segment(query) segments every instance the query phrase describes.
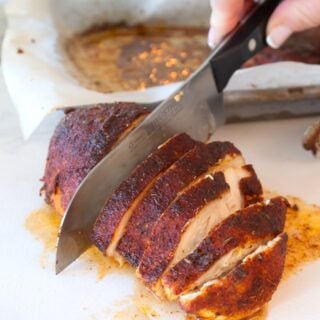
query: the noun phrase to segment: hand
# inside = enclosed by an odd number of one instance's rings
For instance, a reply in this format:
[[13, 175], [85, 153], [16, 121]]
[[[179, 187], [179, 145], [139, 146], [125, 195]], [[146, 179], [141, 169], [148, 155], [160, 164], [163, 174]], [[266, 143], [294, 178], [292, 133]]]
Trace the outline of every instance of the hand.
[[[269, 21], [267, 28], [267, 42], [270, 47], [279, 48], [293, 33], [309, 29], [313, 27], [320, 26], [320, 0], [283, 0], [273, 14]], [[210, 23], [211, 26], [209, 31], [208, 40], [209, 46], [213, 47], [222, 40], [223, 37], [235, 27], [241, 18], [254, 3], [254, 0], [210, 0], [212, 11]]]

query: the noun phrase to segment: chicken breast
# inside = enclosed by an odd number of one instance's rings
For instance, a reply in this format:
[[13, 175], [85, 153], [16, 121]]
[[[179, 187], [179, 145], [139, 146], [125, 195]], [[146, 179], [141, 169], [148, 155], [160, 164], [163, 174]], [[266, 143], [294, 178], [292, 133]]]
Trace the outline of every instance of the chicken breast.
[[210, 231], [209, 235], [200, 243], [194, 251], [164, 273], [161, 281], [164, 289], [169, 300], [173, 300], [182, 294], [192, 290], [210, 280], [218, 277], [234, 268], [240, 262], [250, 253], [267, 241], [272, 239], [283, 231], [288, 203], [283, 197], [278, 197], [266, 202], [252, 205], [233, 214], [224, 220]]
[[280, 281], [283, 271], [286, 253], [287, 235], [281, 234], [249, 255], [238, 265], [228, 273], [220, 278], [208, 282], [203, 285], [200, 290], [186, 294], [180, 296], [179, 301], [183, 309], [187, 312], [203, 318], [217, 319], [221, 320], [226, 319], [240, 319], [249, 316], [259, 310], [264, 304], [270, 300]]
[[78, 186], [93, 167], [124, 137], [142, 121], [149, 112], [145, 107], [134, 103], [116, 103], [114, 104], [102, 104], [94, 105], [90, 108], [85, 108], [69, 111], [57, 126], [50, 142], [45, 171], [42, 181], [44, 183], [41, 189], [41, 193], [44, 194], [46, 202], [54, 207], [62, 216]]
[[200, 144], [179, 160], [161, 176], [157, 180], [154, 185], [148, 192], [140, 203], [135, 209], [130, 220], [127, 225], [126, 230], [118, 245], [117, 250], [128, 262], [134, 266], [138, 266], [154, 223], [162, 213], [183, 189], [187, 187], [198, 178], [209, 170], [216, 171], [227, 166], [236, 167], [240, 166], [244, 164], [244, 160], [237, 149], [230, 142], [214, 142], [208, 145]]
[[[276, 198], [267, 203], [259, 203], [262, 199], [262, 187], [252, 167], [245, 162], [239, 150], [231, 142], [215, 142], [208, 144], [195, 141], [185, 133], [173, 137], [160, 146], [138, 165], [128, 178], [124, 180], [106, 201], [94, 225], [91, 236], [94, 243], [102, 252], [121, 261], [126, 260], [137, 269], [137, 276], [161, 298], [179, 301], [184, 310], [197, 316], [223, 319], [229, 317], [236, 319], [252, 314], [270, 299], [281, 278], [286, 247], [286, 235], [282, 234], [285, 217], [286, 201], [282, 198]], [[93, 108], [70, 111], [58, 126], [51, 141], [42, 190], [45, 194], [47, 202], [54, 206], [61, 214], [65, 210], [75, 190], [91, 169], [135, 127], [144, 119], [148, 112], [145, 108], [135, 104], [99, 105]]]
[[94, 225], [92, 233], [92, 239], [95, 245], [102, 251], [112, 256], [119, 240], [122, 236], [126, 225], [132, 213], [141, 200], [154, 183], [157, 177], [182, 156], [195, 146], [195, 141], [185, 134], [181, 134], [173, 137], [159, 147], [137, 166], [133, 172], [117, 189], [106, 202], [97, 219]]
[[[244, 207], [246, 198], [240, 188], [242, 178], [250, 181], [248, 178], [252, 176], [253, 172], [251, 167], [245, 166], [241, 168], [228, 168], [223, 172], [216, 173], [213, 177], [210, 175], [199, 182], [193, 185], [180, 195], [159, 218], [152, 231], [149, 242], [137, 271], [138, 276], [142, 279], [147, 286], [151, 288], [161, 297], [164, 295], [161, 289], [160, 277], [164, 271], [172, 266], [192, 252], [196, 247], [208, 234], [212, 228], [237, 210]], [[260, 189], [256, 197], [260, 197], [262, 190]], [[212, 182], [204, 183], [204, 182], [213, 178]], [[221, 188], [224, 182], [225, 186]]]

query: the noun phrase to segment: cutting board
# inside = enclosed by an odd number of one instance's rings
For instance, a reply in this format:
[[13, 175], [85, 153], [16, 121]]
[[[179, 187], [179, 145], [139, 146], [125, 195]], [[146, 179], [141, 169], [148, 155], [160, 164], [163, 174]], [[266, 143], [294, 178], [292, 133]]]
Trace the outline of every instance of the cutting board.
[[[27, 142], [23, 140], [19, 128], [19, 120], [11, 104], [1, 76], [0, 81], [0, 207], [1, 216], [0, 231], [1, 236], [0, 247], [0, 320], [41, 320], [66, 319], [70, 320], [149, 319], [185, 319], [185, 315], [179, 311], [178, 306], [158, 303], [148, 295], [136, 281], [132, 271], [110, 271], [103, 279], [98, 279], [95, 267], [88, 259], [79, 259], [57, 277], [54, 272], [54, 252], [44, 252], [42, 243], [36, 239], [25, 227], [25, 221], [32, 211], [43, 206], [43, 200], [39, 197], [40, 181], [44, 168], [47, 149], [50, 137], [61, 114], [50, 114]], [[301, 146], [301, 138], [304, 130], [314, 119], [307, 119], [227, 125], [217, 131], [215, 139], [232, 141], [241, 149], [248, 162], [254, 164], [258, 174], [266, 188], [280, 193], [296, 195], [311, 203], [320, 204], [320, 162], [304, 151]], [[268, 308], [268, 320], [293, 319], [315, 320], [320, 318], [320, 261], [305, 266], [302, 270], [281, 284]]]

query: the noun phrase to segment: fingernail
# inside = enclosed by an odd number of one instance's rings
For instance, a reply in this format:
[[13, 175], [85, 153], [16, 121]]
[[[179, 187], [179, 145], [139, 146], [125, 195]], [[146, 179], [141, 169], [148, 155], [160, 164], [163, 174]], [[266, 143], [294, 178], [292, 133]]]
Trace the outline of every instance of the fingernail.
[[266, 40], [268, 44], [271, 48], [277, 49], [292, 35], [293, 31], [288, 26], [284, 25], [281, 25], [274, 28], [267, 37]]
[[209, 29], [208, 38], [208, 44], [211, 49], [214, 49], [215, 45], [216, 47], [215, 37], [214, 39], [215, 34], [214, 29], [212, 27]]

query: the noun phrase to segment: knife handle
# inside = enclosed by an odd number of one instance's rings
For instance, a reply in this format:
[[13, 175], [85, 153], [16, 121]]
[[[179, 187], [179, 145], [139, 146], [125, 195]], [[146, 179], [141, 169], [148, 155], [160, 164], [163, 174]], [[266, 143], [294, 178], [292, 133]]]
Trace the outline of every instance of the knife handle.
[[210, 61], [212, 71], [216, 82], [218, 92], [223, 91], [234, 72], [240, 68], [242, 64], [266, 47], [266, 27], [269, 19], [275, 9], [282, 0], [266, 0], [262, 3], [256, 5], [240, 23], [236, 29], [222, 42], [214, 52], [211, 60]]

